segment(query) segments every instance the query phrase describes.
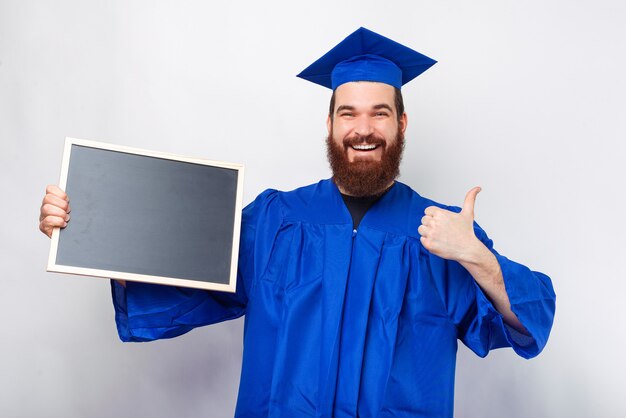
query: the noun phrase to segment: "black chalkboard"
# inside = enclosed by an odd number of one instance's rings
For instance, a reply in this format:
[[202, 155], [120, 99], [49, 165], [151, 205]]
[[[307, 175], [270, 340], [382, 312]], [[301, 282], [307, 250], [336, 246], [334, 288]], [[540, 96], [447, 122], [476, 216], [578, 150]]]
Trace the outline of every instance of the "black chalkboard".
[[242, 194], [243, 167], [239, 165], [182, 157], [88, 141], [67, 138], [61, 182], [70, 199], [71, 219], [66, 228], [54, 231], [48, 270], [52, 271], [190, 287], [230, 291], [235, 290]]

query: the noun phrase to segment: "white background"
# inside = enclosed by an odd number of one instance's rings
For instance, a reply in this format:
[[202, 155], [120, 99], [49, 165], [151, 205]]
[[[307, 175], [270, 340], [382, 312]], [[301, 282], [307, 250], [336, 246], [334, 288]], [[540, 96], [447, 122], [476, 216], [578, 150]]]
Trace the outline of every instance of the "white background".
[[107, 280], [45, 273], [49, 242], [37, 229], [39, 206], [46, 184], [58, 182], [64, 136], [68, 136], [246, 164], [245, 203], [266, 188], [291, 189], [329, 176], [324, 150], [325, 121], [330, 91], [294, 77], [298, 72], [361, 25], [434, 57], [439, 63], [403, 89], [409, 118], [408, 142], [400, 179], [427, 197], [460, 206], [466, 191], [478, 184], [484, 188], [477, 201], [477, 221], [487, 230], [501, 253], [552, 276], [557, 295], [557, 315], [549, 345], [539, 357], [527, 362], [508, 350], [498, 350], [482, 360], [461, 346], [456, 381], [456, 417], [626, 417], [623, 400], [625, 275], [623, 270], [626, 136], [626, 3], [620, 0], [389, 1], [244, 2], [176, 1], [0, 1], [0, 168], [1, 172], [0, 415], [4, 417], [232, 417], [240, 372], [242, 320], [199, 329], [177, 339], [144, 344], [121, 344], [116, 334]]

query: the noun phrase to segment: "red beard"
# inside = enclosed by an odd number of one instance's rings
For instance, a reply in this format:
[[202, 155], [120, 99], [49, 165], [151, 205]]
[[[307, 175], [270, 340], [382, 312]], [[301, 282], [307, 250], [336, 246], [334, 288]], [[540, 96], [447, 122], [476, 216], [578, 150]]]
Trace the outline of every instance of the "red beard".
[[[395, 141], [388, 143], [382, 138], [371, 135], [367, 137], [346, 138], [341, 145], [336, 144], [332, 137], [332, 129], [326, 141], [327, 147], [327, 154], [335, 183], [348, 194], [357, 197], [378, 195], [385, 191], [389, 186], [400, 174], [399, 168], [404, 147], [404, 135], [399, 128]], [[354, 144], [364, 144], [382, 145], [383, 149], [381, 161], [375, 161], [357, 160], [353, 162], [348, 161], [347, 154], [347, 148]]]

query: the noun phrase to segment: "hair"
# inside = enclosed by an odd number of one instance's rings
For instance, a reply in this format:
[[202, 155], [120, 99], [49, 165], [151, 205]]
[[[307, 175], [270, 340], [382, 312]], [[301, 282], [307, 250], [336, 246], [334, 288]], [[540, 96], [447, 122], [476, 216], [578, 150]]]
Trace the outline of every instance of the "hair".
[[[402, 94], [400, 89], [394, 86], [394, 103], [397, 115], [397, 120], [400, 121], [403, 114], [405, 110], [403, 100]], [[335, 98], [336, 89], [334, 89], [330, 101], [329, 112], [329, 116], [332, 122], [334, 120]]]

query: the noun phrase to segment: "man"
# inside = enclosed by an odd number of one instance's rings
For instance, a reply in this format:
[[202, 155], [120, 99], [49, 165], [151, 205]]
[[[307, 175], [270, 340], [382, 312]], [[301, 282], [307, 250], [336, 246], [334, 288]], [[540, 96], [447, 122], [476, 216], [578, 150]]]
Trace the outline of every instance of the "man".
[[[242, 417], [282, 416], [287, 417], [441, 417], [452, 416], [457, 338], [482, 357], [492, 348], [511, 346], [522, 358], [537, 356], [547, 341], [556, 305], [550, 279], [498, 254], [484, 231], [473, 222], [473, 207], [479, 188], [470, 189], [461, 210], [425, 199], [405, 185], [394, 181], [398, 174], [407, 123], [399, 87], [435, 64], [432, 59], [361, 27], [299, 75], [333, 90], [327, 125], [329, 133], [326, 146], [334, 178], [289, 192], [265, 191], [243, 210], [237, 294], [230, 294], [129, 282], [111, 282], [119, 337], [125, 341], [145, 341], [178, 336], [196, 327], [246, 315], [242, 373], [236, 415]], [[58, 188], [49, 187], [41, 211], [41, 229], [46, 233], [69, 222], [67, 196]]]

